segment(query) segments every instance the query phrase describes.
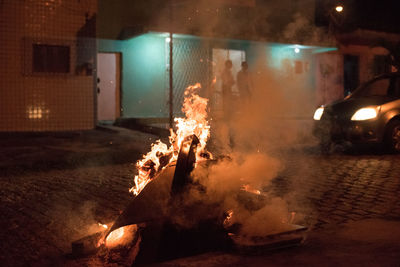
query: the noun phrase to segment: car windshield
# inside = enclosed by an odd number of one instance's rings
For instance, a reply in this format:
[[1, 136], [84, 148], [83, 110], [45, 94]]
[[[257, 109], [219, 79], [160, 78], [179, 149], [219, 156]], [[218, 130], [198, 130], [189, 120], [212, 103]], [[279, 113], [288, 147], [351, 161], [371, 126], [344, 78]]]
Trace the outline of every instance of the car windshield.
[[399, 97], [400, 84], [399, 86], [400, 79], [395, 77], [382, 77], [384, 78], [379, 78], [366, 83], [362, 85], [349, 96], [353, 98], [365, 97], [376, 96], [380, 96]]

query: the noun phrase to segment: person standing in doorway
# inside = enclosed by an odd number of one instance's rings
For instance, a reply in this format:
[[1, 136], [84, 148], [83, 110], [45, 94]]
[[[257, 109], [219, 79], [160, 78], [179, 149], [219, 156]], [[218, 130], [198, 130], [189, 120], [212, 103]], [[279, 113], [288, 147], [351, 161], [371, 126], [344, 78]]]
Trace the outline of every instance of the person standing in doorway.
[[221, 75], [222, 87], [222, 91], [223, 111], [224, 119], [229, 120], [232, 114], [232, 87], [235, 83], [234, 78], [232, 74], [232, 67], [233, 65], [231, 60], [226, 60], [225, 62], [225, 66], [223, 70]]
[[240, 101], [244, 104], [245, 104], [249, 103], [251, 96], [252, 87], [252, 83], [250, 75], [248, 71], [248, 65], [246, 61], [241, 62], [241, 69], [237, 74], [237, 84], [240, 97]]

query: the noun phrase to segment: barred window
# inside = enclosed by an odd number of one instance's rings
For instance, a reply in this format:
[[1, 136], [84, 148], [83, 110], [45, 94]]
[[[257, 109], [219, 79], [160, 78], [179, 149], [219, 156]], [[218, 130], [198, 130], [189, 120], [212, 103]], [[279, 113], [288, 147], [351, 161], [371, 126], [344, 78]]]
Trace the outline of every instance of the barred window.
[[33, 44], [33, 50], [32, 57], [33, 55], [32, 65], [32, 69], [34, 73], [70, 73], [70, 47], [68, 46], [55, 45], [37, 44]]

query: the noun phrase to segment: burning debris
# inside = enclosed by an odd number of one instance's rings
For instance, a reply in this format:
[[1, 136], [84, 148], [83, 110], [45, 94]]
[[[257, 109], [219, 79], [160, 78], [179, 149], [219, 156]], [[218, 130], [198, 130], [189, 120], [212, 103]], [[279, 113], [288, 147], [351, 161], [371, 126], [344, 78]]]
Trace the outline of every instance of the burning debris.
[[185, 97], [182, 110], [186, 116], [185, 118], [175, 118], [176, 126], [177, 129], [175, 133], [171, 128], [171, 134], [169, 139], [170, 143], [169, 147], [159, 140], [154, 144], [152, 146], [151, 151], [144, 156], [143, 159], [137, 162], [138, 175], [135, 176], [134, 181], [135, 185], [130, 190], [134, 195], [138, 195], [143, 188], [164, 168], [170, 163], [176, 161], [183, 142], [185, 138], [191, 135], [196, 135], [199, 142], [199, 146], [196, 153], [196, 162], [199, 162], [204, 159], [209, 159], [212, 155], [205, 149], [207, 141], [210, 136], [210, 127], [207, 120], [207, 106], [208, 100], [199, 96], [196, 92], [202, 86], [198, 83], [193, 86], [189, 86], [184, 93]]
[[[200, 88], [200, 84], [186, 88], [183, 108], [186, 118], [175, 118], [177, 131], [171, 130], [169, 146], [159, 141], [152, 145], [152, 149], [137, 164], [138, 173], [134, 179], [134, 185], [130, 190], [135, 196], [126, 208], [111, 226], [99, 224], [104, 230], [93, 235], [74, 242], [72, 246], [74, 255], [82, 255], [103, 248], [111, 249], [118, 248], [130, 251], [126, 256], [136, 263], [145, 263], [191, 255], [212, 249], [225, 250], [238, 249], [244, 251], [254, 248], [270, 249], [274, 247], [280, 247], [298, 245], [303, 241], [306, 228], [292, 225], [293, 217], [283, 222], [280, 217], [286, 210], [277, 212], [274, 205], [283, 200], [270, 197], [257, 188], [260, 184], [254, 182], [254, 177], [260, 174], [260, 169], [250, 169], [247, 161], [243, 161], [232, 170], [241, 173], [244, 169], [249, 179], [230, 174], [220, 166], [234, 160], [228, 157], [221, 161], [212, 158], [212, 154], [206, 150], [207, 141], [210, 136], [210, 127], [207, 120], [207, 99], [201, 97], [195, 92]], [[215, 173], [219, 174], [227, 184], [222, 185], [215, 182]], [[251, 160], [257, 162], [268, 159], [256, 155]], [[253, 227], [252, 221], [257, 220], [258, 228], [251, 231], [245, 230]], [[265, 220], [273, 222], [276, 227], [272, 227]]]

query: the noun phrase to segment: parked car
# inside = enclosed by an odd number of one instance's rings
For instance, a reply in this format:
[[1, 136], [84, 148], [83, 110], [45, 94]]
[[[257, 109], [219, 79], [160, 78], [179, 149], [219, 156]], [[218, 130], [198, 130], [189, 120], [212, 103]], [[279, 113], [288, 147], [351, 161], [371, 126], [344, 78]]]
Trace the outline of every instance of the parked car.
[[383, 145], [394, 152], [400, 153], [400, 72], [395, 73], [385, 74], [376, 77], [360, 86], [349, 95], [343, 99], [317, 108], [314, 114], [314, 127], [313, 132], [321, 141], [323, 147], [331, 143], [337, 143], [343, 141], [349, 141], [354, 144], [365, 143], [378, 143]]

